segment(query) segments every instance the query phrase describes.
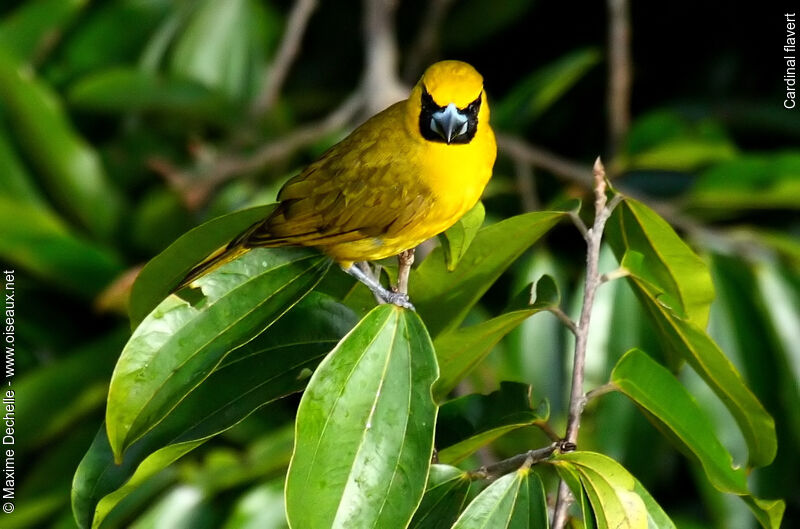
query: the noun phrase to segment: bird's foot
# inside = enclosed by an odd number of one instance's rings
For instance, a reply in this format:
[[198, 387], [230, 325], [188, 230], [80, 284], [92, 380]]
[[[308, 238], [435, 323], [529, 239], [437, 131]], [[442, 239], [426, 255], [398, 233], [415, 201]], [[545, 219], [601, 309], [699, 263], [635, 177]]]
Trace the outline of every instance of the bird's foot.
[[399, 292], [382, 289], [383, 291], [378, 294], [382, 300], [388, 303], [414, 311], [415, 311], [415, 307], [410, 303], [408, 294]]

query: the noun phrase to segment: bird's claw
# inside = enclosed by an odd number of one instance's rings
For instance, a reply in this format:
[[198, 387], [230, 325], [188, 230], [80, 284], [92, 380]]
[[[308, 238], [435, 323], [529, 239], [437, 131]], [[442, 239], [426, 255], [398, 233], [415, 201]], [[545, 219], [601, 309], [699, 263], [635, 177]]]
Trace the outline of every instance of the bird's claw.
[[410, 303], [409, 299], [408, 294], [405, 293], [389, 291], [388, 290], [382, 293], [381, 292], [381, 297], [386, 303], [390, 303], [410, 310], [415, 311], [415, 307]]

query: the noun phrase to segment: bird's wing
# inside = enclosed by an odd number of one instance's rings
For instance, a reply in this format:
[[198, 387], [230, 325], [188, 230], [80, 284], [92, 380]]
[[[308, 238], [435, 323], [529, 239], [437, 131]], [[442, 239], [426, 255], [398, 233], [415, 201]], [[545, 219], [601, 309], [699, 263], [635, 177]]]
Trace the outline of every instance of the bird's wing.
[[408, 140], [402, 137], [404, 130], [388, 129], [382, 123], [398, 123], [393, 118], [373, 123], [382, 113], [369, 121], [327, 152], [321, 158], [285, 184], [278, 195], [280, 205], [273, 215], [247, 234], [247, 246], [260, 246], [293, 243], [312, 245], [323, 245], [349, 242], [370, 237], [392, 236], [413, 223], [432, 206], [433, 197], [418, 179], [413, 149], [408, 146]]

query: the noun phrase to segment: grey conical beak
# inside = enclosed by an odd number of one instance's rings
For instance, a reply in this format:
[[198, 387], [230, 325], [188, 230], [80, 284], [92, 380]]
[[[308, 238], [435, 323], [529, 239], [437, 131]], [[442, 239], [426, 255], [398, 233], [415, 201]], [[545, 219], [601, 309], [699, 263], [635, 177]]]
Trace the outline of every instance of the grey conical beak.
[[467, 117], [460, 113], [454, 103], [450, 103], [447, 107], [440, 111], [433, 113], [430, 125], [431, 129], [441, 136], [449, 145], [453, 139], [467, 131]]

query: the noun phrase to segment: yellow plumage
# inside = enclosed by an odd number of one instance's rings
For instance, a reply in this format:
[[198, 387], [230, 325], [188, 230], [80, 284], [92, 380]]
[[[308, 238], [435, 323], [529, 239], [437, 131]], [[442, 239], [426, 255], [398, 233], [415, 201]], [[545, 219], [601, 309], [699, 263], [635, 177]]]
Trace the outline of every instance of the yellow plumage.
[[442, 61], [429, 67], [406, 100], [395, 104], [371, 118], [284, 185], [278, 196], [279, 205], [272, 215], [250, 228], [222, 251], [209, 258], [189, 274], [184, 284], [239, 255], [248, 248], [293, 245], [314, 246], [332, 257], [346, 270], [353, 262], [376, 260], [396, 255], [449, 228], [478, 201], [490, 177], [496, 154], [495, 138], [489, 123], [489, 109], [480, 74], [468, 64], [457, 61]]

